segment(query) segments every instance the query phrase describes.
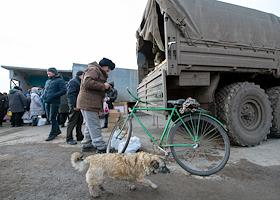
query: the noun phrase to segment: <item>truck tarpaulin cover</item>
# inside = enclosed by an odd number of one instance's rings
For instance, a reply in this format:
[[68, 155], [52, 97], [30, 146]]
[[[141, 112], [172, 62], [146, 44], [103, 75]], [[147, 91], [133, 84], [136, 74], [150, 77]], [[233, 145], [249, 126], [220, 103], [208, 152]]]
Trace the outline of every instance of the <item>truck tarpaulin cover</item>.
[[166, 13], [169, 17], [177, 26], [180, 30], [183, 36], [188, 40], [192, 42], [199, 41], [206, 41], [232, 43], [233, 44], [264, 48], [280, 49], [280, 18], [272, 14], [267, 13], [243, 7], [221, 2], [214, 0], [149, 0], [145, 10], [141, 25], [137, 31], [138, 39], [138, 51], [141, 47], [141, 40], [150, 41], [157, 44], [158, 48], [162, 51], [164, 51], [164, 45], [159, 31], [158, 22], [159, 13], [155, 10], [157, 5], [160, 7], [161, 13]]

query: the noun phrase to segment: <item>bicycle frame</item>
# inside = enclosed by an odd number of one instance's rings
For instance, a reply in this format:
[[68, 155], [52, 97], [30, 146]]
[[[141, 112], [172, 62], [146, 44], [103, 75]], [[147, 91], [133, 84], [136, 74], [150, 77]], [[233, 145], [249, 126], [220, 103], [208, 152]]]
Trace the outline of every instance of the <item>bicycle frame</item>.
[[[198, 146], [200, 137], [198, 135], [200, 121], [200, 117], [203, 115], [217, 122], [226, 132], [227, 130], [225, 127], [219, 120], [206, 113], [209, 112], [201, 108], [198, 109], [194, 112], [189, 112], [181, 116], [177, 110], [177, 106], [172, 107], [174, 108], [156, 107], [137, 107], [140, 102], [150, 104], [147, 102], [143, 101], [138, 97], [133, 95], [127, 87], [127, 91], [136, 101], [136, 103], [129, 114], [128, 115], [125, 121], [126, 123], [129, 118], [135, 118], [137, 122], [145, 132], [152, 141], [159, 148], [166, 153], [166, 151], [162, 148], [177, 147], [191, 147], [195, 148]], [[171, 111], [171, 113], [165, 126], [158, 143], [156, 140], [144, 125], [141, 120], [140, 120], [135, 113], [138, 111]], [[181, 122], [189, 135], [192, 138], [193, 144], [169, 144], [168, 141], [172, 127], [179, 122]], [[192, 115], [195, 115], [193, 114], [198, 114], [199, 118], [197, 124], [198, 122], [198, 126], [194, 128], [194, 126], [192, 120]], [[191, 131], [183, 120], [186, 117], [190, 117], [192, 126], [192, 131]], [[179, 118], [174, 122], [172, 122], [172, 117], [175, 116]], [[172, 123], [172, 126], [169, 125]]]
[[[195, 147], [199, 141], [199, 138], [197, 133], [193, 134], [191, 130], [188, 128], [183, 119], [185, 117], [189, 115], [190, 115], [191, 117], [192, 113], [188, 113], [185, 115], [181, 116], [177, 110], [177, 108], [175, 105], [173, 108], [157, 107], [137, 107], [139, 102], [138, 100], [135, 105], [132, 109], [130, 113], [128, 115], [126, 119], [127, 120], [132, 117], [135, 118], [138, 123], [152, 141], [154, 144], [161, 148], [178, 147]], [[159, 142], [156, 141], [156, 140], [142, 122], [139, 118], [135, 113], [138, 111], [145, 111], [170, 111], [171, 113], [169, 117], [159, 140]], [[168, 140], [170, 133], [170, 131], [173, 126], [169, 126], [172, 124], [173, 125], [181, 121], [188, 133], [194, 142], [193, 144], [170, 144], [169, 145]], [[205, 113], [205, 111], [201, 109], [195, 112], [195, 113], [199, 113], [199, 116]], [[179, 118], [174, 122], [172, 122], [172, 117], [175, 116]]]

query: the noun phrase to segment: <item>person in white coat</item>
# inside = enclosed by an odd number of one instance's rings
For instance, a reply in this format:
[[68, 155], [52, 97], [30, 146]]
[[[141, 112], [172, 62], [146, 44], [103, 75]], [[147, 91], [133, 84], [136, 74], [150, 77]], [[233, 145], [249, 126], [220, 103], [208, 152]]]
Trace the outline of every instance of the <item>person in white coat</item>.
[[31, 99], [30, 110], [30, 114], [32, 121], [32, 125], [35, 126], [36, 126], [38, 122], [38, 118], [39, 116], [45, 114], [42, 102], [39, 95], [40, 94], [39, 89], [38, 87], [33, 87], [31, 90]]

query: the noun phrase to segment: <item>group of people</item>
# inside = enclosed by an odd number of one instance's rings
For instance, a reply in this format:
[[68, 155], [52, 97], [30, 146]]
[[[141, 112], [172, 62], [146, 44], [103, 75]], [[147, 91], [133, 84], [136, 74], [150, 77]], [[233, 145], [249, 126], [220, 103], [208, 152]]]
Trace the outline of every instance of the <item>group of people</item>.
[[23, 94], [22, 90], [20, 87], [16, 86], [14, 88], [9, 91], [9, 94], [5, 93], [0, 93], [0, 126], [2, 126], [3, 121], [7, 119], [8, 118], [4, 118], [7, 116], [8, 111], [12, 114], [10, 119], [11, 125], [12, 127], [16, 127], [23, 126], [23, 116], [26, 111], [31, 114], [29, 114], [32, 119], [32, 124], [34, 124], [36, 120], [37, 120], [39, 115], [43, 115], [44, 111], [40, 97], [40, 90], [38, 87], [34, 87], [29, 91], [25, 94]]
[[[0, 127], [4, 121], [8, 119], [11, 123], [11, 127], [18, 127], [23, 126], [24, 123], [31, 124], [29, 125], [37, 126], [39, 118], [40, 117], [46, 118], [46, 110], [44, 105], [44, 101], [42, 97], [43, 89], [39, 87], [33, 87], [24, 94], [21, 87], [16, 86], [10, 90], [9, 94], [5, 93], [0, 93]], [[60, 104], [60, 111], [59, 115], [66, 114], [63, 112], [66, 112], [68, 117], [68, 110], [67, 99], [66, 101], [67, 111], [64, 111], [62, 109], [64, 105]], [[63, 120], [61, 120], [57, 119], [62, 123]], [[64, 124], [65, 122], [67, 120], [64, 120]]]
[[[113, 108], [113, 103], [117, 97], [117, 91], [114, 87], [114, 82], [107, 82], [108, 74], [115, 68], [115, 64], [108, 58], [102, 58], [99, 63], [95, 62], [90, 63], [84, 71], [78, 71], [75, 76], [66, 84], [62, 77], [58, 73], [55, 67], [47, 70], [48, 79], [43, 90], [37, 87], [31, 88], [29, 95], [24, 95], [21, 88], [17, 86], [10, 90], [9, 94], [4, 94], [0, 93], [0, 125], [2, 125], [2, 121], [8, 110], [12, 112], [11, 123], [12, 126], [22, 126], [23, 114], [28, 110], [34, 125], [38, 123], [39, 116], [46, 116], [47, 120], [51, 124], [51, 128], [48, 137], [45, 141], [50, 141], [56, 138], [61, 132], [59, 124], [63, 126], [68, 117], [66, 140], [67, 144], [76, 145], [77, 141], [81, 141], [82, 151], [97, 151], [97, 153], [103, 153], [106, 149], [106, 145], [101, 133], [102, 128], [107, 128], [108, 124], [108, 112], [104, 116], [104, 124], [101, 128], [99, 117], [101, 112], [103, 112], [103, 106], [104, 100], [108, 105], [109, 110]], [[76, 141], [73, 137], [73, 131], [76, 127]], [[82, 133], [82, 123], [85, 122], [85, 127]], [[62, 112], [61, 109], [67, 110]], [[65, 103], [67, 107], [64, 107]]]
[[7, 113], [9, 106], [8, 99], [8, 95], [7, 93], [3, 93], [3, 95], [0, 91], [0, 127], [2, 127], [3, 121]]

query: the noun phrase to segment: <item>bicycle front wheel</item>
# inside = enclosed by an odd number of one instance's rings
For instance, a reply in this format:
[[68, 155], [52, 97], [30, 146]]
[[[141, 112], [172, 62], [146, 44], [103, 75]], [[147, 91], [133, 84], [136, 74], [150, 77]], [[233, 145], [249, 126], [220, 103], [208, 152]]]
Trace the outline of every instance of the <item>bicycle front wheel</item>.
[[129, 143], [131, 137], [132, 131], [132, 124], [131, 117], [127, 117], [129, 118], [120, 118], [112, 130], [108, 140], [107, 146], [106, 153], [110, 153], [113, 150], [117, 151], [120, 153], [124, 153]]
[[226, 164], [229, 158], [230, 152], [230, 145], [228, 137], [225, 130], [219, 123], [209, 116], [201, 114], [192, 114], [183, 118], [184, 124], [180, 121], [173, 127], [171, 131], [170, 142], [172, 145], [170, 148], [173, 156], [177, 163], [184, 169], [192, 174], [203, 176], [208, 176], [213, 174], [221, 170]]

